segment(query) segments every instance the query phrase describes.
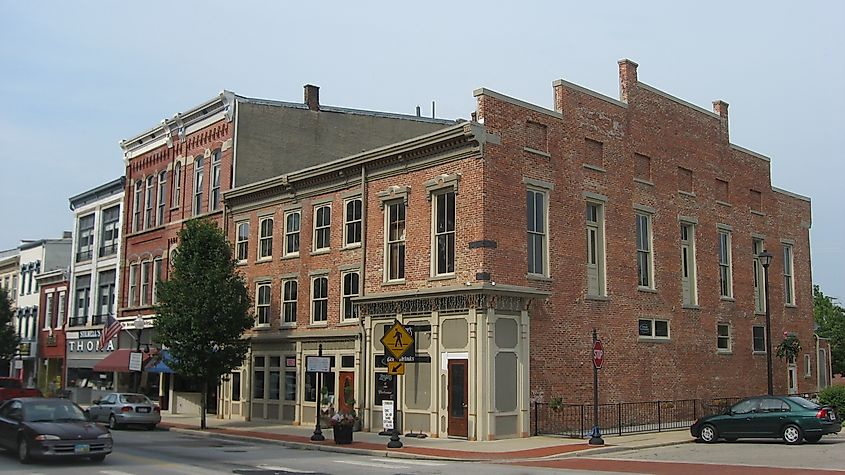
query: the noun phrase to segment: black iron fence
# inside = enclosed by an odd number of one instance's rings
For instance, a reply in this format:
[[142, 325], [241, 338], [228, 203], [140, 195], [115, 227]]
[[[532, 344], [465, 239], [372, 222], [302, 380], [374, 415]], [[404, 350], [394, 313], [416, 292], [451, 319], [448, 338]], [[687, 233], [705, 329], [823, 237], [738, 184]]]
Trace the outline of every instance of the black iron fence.
[[[699, 417], [722, 412], [742, 399], [738, 397], [731, 398], [701, 399], [605, 404], [598, 405], [598, 424], [603, 434], [618, 435], [669, 430], [686, 429]], [[532, 434], [558, 435], [575, 438], [584, 438], [590, 435], [593, 425], [593, 404], [567, 404], [535, 402], [532, 424]]]

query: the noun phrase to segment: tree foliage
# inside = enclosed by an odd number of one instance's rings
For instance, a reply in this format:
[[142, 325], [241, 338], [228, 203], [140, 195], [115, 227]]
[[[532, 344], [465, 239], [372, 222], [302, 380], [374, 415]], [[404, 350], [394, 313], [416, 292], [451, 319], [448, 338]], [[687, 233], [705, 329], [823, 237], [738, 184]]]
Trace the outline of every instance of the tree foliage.
[[248, 348], [248, 341], [242, 338], [243, 333], [254, 325], [250, 311], [251, 304], [243, 278], [236, 270], [231, 248], [223, 233], [214, 222], [207, 219], [189, 220], [179, 234], [179, 246], [174, 252], [169, 280], [157, 285], [158, 304], [155, 325], [157, 332], [156, 340], [170, 351], [173, 360], [167, 363], [179, 376], [193, 380], [202, 385], [202, 401], [201, 428], [205, 428], [205, 406], [207, 387], [217, 385], [220, 378], [242, 364]]
[[14, 329], [12, 304], [11, 299], [7, 292], [4, 288], [0, 288], [0, 361], [11, 361], [17, 351], [19, 343], [19, 339], [17, 334]]
[[836, 303], [834, 298], [824, 295], [817, 284], [813, 287], [814, 295], [814, 312], [815, 320], [818, 326], [818, 333], [821, 337], [829, 339], [831, 347], [831, 355], [830, 355], [832, 367], [834, 373], [845, 373], [845, 309]]

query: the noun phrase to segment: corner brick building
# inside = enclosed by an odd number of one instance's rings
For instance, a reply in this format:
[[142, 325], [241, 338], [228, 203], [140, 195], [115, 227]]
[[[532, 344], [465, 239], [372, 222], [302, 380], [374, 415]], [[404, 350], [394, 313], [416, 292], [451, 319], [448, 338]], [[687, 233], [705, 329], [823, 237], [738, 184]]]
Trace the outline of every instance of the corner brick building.
[[[769, 268], [772, 348], [788, 333], [796, 334], [804, 348], [796, 362], [773, 360], [775, 393], [816, 391], [818, 372], [814, 349], [809, 239], [810, 199], [771, 186], [769, 158], [729, 143], [728, 104], [716, 100], [712, 113], [637, 81], [637, 64], [621, 60], [619, 101], [562, 80], [555, 81], [553, 111], [485, 89], [476, 90], [477, 110], [468, 122], [240, 187], [226, 193], [226, 227], [255, 300], [256, 322], [249, 359], [225, 386], [222, 415], [310, 424], [316, 418], [315, 377], [304, 370], [305, 357], [316, 354], [320, 345], [333, 362], [324, 397], [333, 411], [353, 406], [361, 411], [365, 430], [381, 429], [381, 400], [398, 395], [403, 430], [481, 440], [528, 435], [533, 397], [583, 403], [592, 397], [591, 332], [595, 327], [604, 344], [605, 356], [600, 378], [602, 403], [738, 396], [766, 392], [763, 268], [756, 256], [765, 249], [775, 256]], [[380, 339], [394, 320], [417, 326], [417, 355], [424, 357], [399, 378], [387, 376]]]

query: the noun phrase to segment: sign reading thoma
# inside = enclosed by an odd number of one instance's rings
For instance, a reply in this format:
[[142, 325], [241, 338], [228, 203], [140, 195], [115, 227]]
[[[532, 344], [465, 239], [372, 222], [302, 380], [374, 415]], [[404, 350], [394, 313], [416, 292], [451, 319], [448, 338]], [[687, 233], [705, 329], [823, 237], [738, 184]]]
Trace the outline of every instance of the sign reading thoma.
[[115, 338], [109, 341], [105, 348], [101, 348], [99, 342], [101, 330], [84, 330], [77, 332], [69, 332], [67, 336], [68, 352], [73, 353], [112, 352], [115, 348]]

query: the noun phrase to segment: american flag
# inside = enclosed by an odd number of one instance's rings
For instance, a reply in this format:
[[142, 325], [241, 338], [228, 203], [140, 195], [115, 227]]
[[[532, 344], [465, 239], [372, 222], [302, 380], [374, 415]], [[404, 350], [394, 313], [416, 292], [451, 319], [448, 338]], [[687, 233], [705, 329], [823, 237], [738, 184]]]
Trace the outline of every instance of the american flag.
[[107, 319], [104, 325], [99, 342], [100, 348], [103, 349], [108, 345], [109, 341], [121, 331], [122, 327], [121, 323], [115, 318], [110, 314], [108, 314]]

